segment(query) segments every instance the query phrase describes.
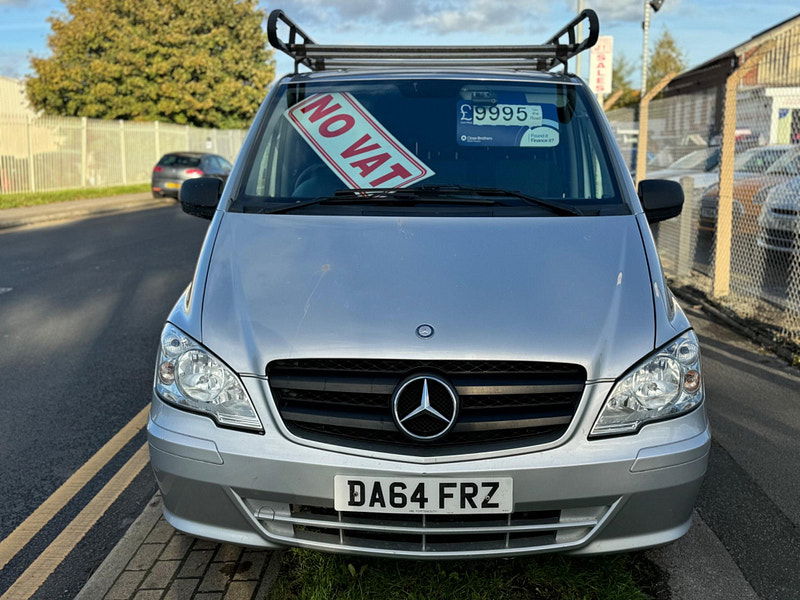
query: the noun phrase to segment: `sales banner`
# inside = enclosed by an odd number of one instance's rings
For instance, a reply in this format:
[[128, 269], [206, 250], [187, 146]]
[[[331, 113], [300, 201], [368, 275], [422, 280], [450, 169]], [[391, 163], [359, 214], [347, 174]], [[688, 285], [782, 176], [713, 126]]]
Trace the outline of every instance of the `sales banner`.
[[595, 95], [605, 96], [611, 92], [612, 82], [613, 50], [613, 36], [599, 36], [597, 43], [591, 48], [590, 53], [589, 85]]
[[363, 189], [393, 187], [404, 187], [434, 175], [433, 171], [406, 148], [367, 111], [351, 94], [334, 92], [313, 95], [287, 110], [284, 114], [294, 128], [333, 172], [351, 189]]

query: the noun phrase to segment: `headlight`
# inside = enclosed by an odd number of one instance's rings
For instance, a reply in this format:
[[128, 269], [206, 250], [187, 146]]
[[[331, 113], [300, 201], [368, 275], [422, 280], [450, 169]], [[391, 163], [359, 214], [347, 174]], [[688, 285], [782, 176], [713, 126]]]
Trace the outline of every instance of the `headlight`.
[[162, 331], [155, 378], [155, 390], [162, 399], [179, 407], [202, 413], [211, 417], [220, 425], [259, 431], [264, 430], [243, 385], [235, 373], [220, 360], [194, 340], [174, 326], [168, 323]]
[[680, 415], [692, 410], [702, 402], [704, 395], [701, 373], [699, 344], [693, 331], [688, 331], [648, 357], [615, 384], [591, 432], [590, 437], [608, 436], [636, 432], [646, 423]]

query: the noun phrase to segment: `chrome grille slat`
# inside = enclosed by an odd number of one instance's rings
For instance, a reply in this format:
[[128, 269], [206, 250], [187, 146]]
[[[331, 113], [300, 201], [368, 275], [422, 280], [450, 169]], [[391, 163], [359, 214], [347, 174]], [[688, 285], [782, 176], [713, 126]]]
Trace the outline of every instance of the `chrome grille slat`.
[[338, 529], [428, 535], [461, 535], [484, 534], [547, 531], [554, 531], [564, 529], [592, 528], [598, 524], [596, 520], [573, 521], [560, 523], [550, 523], [523, 525], [515, 525], [472, 527], [468, 526], [458, 527], [448, 527], [426, 526], [418, 527], [383, 525], [372, 525], [364, 523], [350, 522], [339, 520], [321, 520], [296, 517], [288, 517], [276, 515], [272, 520], [297, 526], [303, 526]]
[[[322, 414], [312, 411], [306, 411], [299, 409], [290, 410], [284, 409], [282, 415], [286, 421], [327, 424], [334, 426], [358, 428], [370, 430], [395, 431], [394, 422], [388, 417], [377, 417], [373, 415], [354, 413], [342, 413], [338, 416]], [[503, 418], [490, 419], [466, 418], [460, 420], [454, 427], [454, 432], [463, 432], [499, 429], [506, 429], [510, 427], [540, 427], [569, 424], [573, 415], [557, 415], [548, 417], [517, 418], [513, 419]]]
[[574, 548], [586, 543], [603, 525], [616, 510], [622, 499], [618, 498], [603, 504], [561, 509], [543, 508], [520, 510], [507, 514], [482, 514], [450, 515], [401, 513], [373, 513], [336, 511], [332, 506], [289, 504], [265, 499], [251, 500], [240, 498], [241, 506], [252, 515], [253, 522], [267, 539], [280, 543], [330, 551], [412, 558], [468, 557], [479, 551], [486, 556], [508, 556]]

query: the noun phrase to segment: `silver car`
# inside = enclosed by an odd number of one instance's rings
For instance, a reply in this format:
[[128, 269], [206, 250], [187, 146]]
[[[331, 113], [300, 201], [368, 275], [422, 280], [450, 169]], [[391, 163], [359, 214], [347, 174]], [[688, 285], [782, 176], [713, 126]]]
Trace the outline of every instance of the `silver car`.
[[161, 334], [148, 432], [151, 461], [170, 524], [191, 535], [254, 547], [297, 546], [335, 552], [417, 558], [493, 557], [557, 551], [591, 554], [638, 549], [674, 541], [688, 530], [710, 447], [697, 337], [665, 283], [648, 223], [678, 215], [683, 199], [678, 183], [650, 179], [635, 190], [601, 109], [579, 77], [534, 69], [445, 69], [437, 67], [322, 70], [285, 77], [275, 84], [259, 112], [224, 190], [217, 179], [199, 178], [183, 183], [183, 209], [211, 220], [194, 278], [174, 307]]
[[174, 152], [163, 155], [153, 169], [151, 179], [151, 190], [154, 198], [169, 196], [178, 199], [181, 186], [184, 181], [194, 178], [205, 177], [214, 177], [224, 182], [229, 175], [232, 166], [225, 158], [213, 154], [194, 152]]

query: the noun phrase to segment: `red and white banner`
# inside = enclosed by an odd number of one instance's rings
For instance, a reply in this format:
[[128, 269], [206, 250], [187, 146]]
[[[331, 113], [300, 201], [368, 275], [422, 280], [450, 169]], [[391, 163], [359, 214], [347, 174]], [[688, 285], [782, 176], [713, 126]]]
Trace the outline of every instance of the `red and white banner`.
[[589, 85], [594, 94], [604, 96], [611, 92], [612, 80], [613, 54], [613, 36], [599, 36], [596, 44], [590, 49]]
[[313, 95], [287, 110], [284, 114], [298, 133], [304, 138], [319, 156], [350, 189], [364, 188], [404, 187], [433, 175], [433, 171], [418, 159], [395, 138], [350, 94], [333, 92]]

